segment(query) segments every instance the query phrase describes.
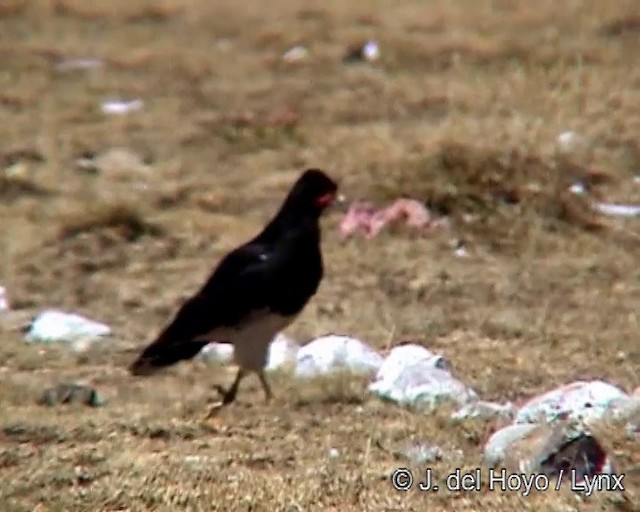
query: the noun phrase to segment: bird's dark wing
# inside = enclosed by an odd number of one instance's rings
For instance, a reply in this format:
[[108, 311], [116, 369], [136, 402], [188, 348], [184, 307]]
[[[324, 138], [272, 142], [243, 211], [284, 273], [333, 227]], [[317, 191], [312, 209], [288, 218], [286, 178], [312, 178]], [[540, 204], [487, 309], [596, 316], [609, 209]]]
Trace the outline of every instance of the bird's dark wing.
[[148, 345], [136, 361], [131, 365], [130, 370], [133, 374], [140, 375], [153, 372], [157, 368], [171, 365], [181, 360], [193, 358], [210, 341], [206, 336], [216, 329], [238, 326], [254, 312], [268, 306], [268, 294], [275, 276], [285, 262], [280, 253], [264, 245], [253, 242], [240, 247], [228, 254], [220, 263], [212, 275], [200, 290], [183, 304], [173, 319], [153, 342]]

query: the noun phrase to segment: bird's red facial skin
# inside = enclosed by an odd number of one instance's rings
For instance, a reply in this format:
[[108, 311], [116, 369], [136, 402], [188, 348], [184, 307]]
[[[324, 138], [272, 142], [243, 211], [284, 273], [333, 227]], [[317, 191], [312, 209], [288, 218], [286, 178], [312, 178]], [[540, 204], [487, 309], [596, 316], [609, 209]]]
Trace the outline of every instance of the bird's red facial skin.
[[326, 207], [330, 205], [335, 200], [336, 194], [335, 192], [330, 192], [321, 196], [316, 199], [316, 204], [321, 207]]

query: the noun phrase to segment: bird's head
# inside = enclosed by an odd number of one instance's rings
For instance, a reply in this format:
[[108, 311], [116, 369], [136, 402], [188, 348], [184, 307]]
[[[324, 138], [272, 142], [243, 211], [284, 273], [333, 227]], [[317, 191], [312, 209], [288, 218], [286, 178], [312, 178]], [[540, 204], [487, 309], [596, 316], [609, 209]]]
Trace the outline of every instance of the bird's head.
[[338, 184], [325, 173], [321, 170], [312, 168], [303, 172], [293, 186], [284, 204], [285, 207], [300, 213], [305, 213], [318, 217], [330, 206], [338, 199]]

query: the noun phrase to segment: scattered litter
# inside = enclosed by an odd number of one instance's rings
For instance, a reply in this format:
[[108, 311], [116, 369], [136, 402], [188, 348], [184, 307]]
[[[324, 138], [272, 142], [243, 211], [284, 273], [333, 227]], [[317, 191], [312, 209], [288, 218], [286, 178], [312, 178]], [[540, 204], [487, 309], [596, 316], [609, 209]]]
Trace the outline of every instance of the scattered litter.
[[333, 459], [338, 458], [340, 454], [339, 450], [335, 448], [331, 448], [328, 452], [328, 457]]
[[456, 421], [479, 418], [484, 419], [493, 419], [495, 418], [512, 420], [516, 413], [516, 407], [511, 403], [502, 404], [493, 402], [481, 401], [468, 403], [452, 414], [451, 418]]
[[572, 131], [564, 131], [558, 135], [556, 141], [559, 149], [564, 152], [569, 152], [574, 150], [578, 148], [578, 146], [584, 146], [585, 142], [583, 137]]
[[540, 421], [551, 422], [561, 419], [581, 419], [586, 422], [602, 418], [610, 412], [618, 402], [625, 399], [629, 396], [618, 388], [603, 381], [576, 381], [535, 397], [522, 406], [517, 413], [515, 423], [535, 423]]
[[70, 344], [74, 350], [81, 351], [87, 348], [95, 340], [111, 335], [112, 331], [107, 325], [90, 320], [78, 315], [53, 309], [49, 309], [42, 312], [34, 318], [28, 330], [25, 340], [27, 342], [38, 342], [42, 343], [65, 342]]
[[569, 187], [570, 192], [577, 195], [583, 195], [587, 194], [588, 191], [586, 187], [583, 183], [575, 183]]
[[103, 113], [111, 115], [120, 115], [142, 109], [144, 105], [143, 101], [139, 99], [123, 100], [112, 99], [102, 102], [101, 107]]
[[363, 43], [349, 47], [343, 59], [344, 62], [356, 62], [360, 61], [373, 62], [380, 58], [380, 49], [378, 43], [374, 40], [369, 40]]
[[7, 295], [6, 289], [2, 286], [0, 286], [0, 313], [4, 312], [9, 311], [10, 307], [9, 301]]
[[[295, 365], [297, 352], [299, 347], [296, 343], [284, 334], [278, 333], [271, 343], [268, 354], [268, 360], [266, 370], [271, 371], [276, 370], [288, 365]], [[198, 357], [206, 363], [229, 364], [233, 362], [234, 350], [233, 345], [229, 343], [211, 342], [201, 349]]]
[[460, 406], [478, 400], [476, 393], [454, 377], [448, 370], [434, 367], [432, 360], [423, 359], [406, 366], [393, 378], [384, 378], [375, 380], [369, 387], [369, 391], [382, 400], [395, 402], [402, 405], [407, 405], [417, 409], [431, 410], [440, 403], [444, 401], [452, 401]]
[[97, 392], [94, 388], [79, 384], [73, 383], [63, 383], [45, 390], [38, 402], [40, 405], [53, 406], [60, 404], [67, 404], [78, 403], [94, 407], [98, 407], [103, 406], [106, 402]]
[[640, 175], [635, 175], [633, 179], [634, 183], [640, 184]]
[[453, 252], [456, 257], [462, 258], [466, 258], [470, 256], [470, 255], [463, 241], [462, 240], [458, 240], [454, 242], [453, 248], [454, 248]]
[[293, 47], [285, 52], [282, 57], [283, 61], [289, 64], [292, 64], [303, 60], [308, 57], [309, 52], [307, 48], [303, 46], [299, 45]]
[[346, 238], [357, 233], [364, 234], [365, 238], [370, 239], [376, 236], [386, 226], [401, 220], [409, 227], [425, 234], [433, 231], [443, 226], [443, 220], [434, 221], [426, 206], [421, 202], [413, 199], [403, 198], [397, 200], [388, 207], [380, 209], [368, 202], [355, 202], [351, 204], [345, 216], [341, 222], [339, 228], [342, 237]]
[[525, 425], [512, 425], [495, 433], [486, 444], [484, 456], [486, 463], [492, 467], [501, 466], [511, 471], [528, 474], [543, 474], [549, 477], [558, 477], [561, 471], [565, 479], [573, 479], [575, 483], [574, 490], [584, 487], [585, 477], [591, 477], [597, 474], [609, 474], [614, 472], [614, 463], [599, 439], [582, 426], [567, 421], [554, 425], [529, 425], [529, 430], [525, 429]]
[[81, 58], [77, 59], [66, 59], [59, 61], [55, 66], [55, 70], [63, 72], [67, 72], [79, 70], [86, 70], [99, 68], [103, 67], [104, 63], [101, 59], [89, 58]]
[[398, 458], [406, 459], [416, 466], [420, 465], [433, 463], [442, 460], [444, 456], [444, 453], [441, 448], [422, 443], [411, 443], [393, 452], [393, 455]]
[[127, 173], [134, 172], [147, 173], [151, 170], [151, 166], [147, 164], [139, 154], [127, 148], [121, 147], [115, 147], [106, 150], [98, 154], [87, 153], [75, 161], [79, 168], [89, 171], [110, 174]]
[[635, 217], [640, 216], [640, 205], [630, 205], [607, 203], [596, 203], [595, 206], [600, 212], [606, 215], [612, 216], [631, 217]]
[[199, 353], [198, 357], [207, 363], [214, 363], [225, 364], [229, 363], [233, 360], [234, 350], [233, 345], [229, 343], [224, 343], [212, 342], [205, 345]]
[[376, 375], [375, 380], [379, 382], [379, 385], [392, 385], [399, 377], [406, 368], [418, 362], [427, 361], [429, 366], [445, 370], [449, 370], [450, 366], [448, 362], [443, 356], [433, 353], [421, 345], [410, 343], [395, 346], [388, 354], [383, 361]]
[[297, 343], [282, 333], [279, 333], [270, 344], [266, 369], [268, 371], [273, 371], [290, 365], [292, 366], [296, 364], [298, 350], [300, 349]]
[[359, 340], [348, 336], [330, 334], [316, 339], [298, 349], [295, 376], [306, 378], [329, 374], [335, 371], [347, 371], [352, 373], [367, 374], [378, 371], [383, 361], [383, 357], [373, 349]]

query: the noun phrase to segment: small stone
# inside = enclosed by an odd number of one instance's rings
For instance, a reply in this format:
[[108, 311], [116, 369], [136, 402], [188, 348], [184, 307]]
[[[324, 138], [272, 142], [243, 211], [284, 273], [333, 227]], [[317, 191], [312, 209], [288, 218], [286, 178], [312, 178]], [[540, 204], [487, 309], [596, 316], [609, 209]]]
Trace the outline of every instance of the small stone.
[[306, 59], [309, 53], [308, 49], [303, 46], [299, 45], [293, 47], [284, 53], [282, 57], [282, 60], [287, 63], [290, 64], [302, 61], [302, 60]]

